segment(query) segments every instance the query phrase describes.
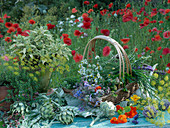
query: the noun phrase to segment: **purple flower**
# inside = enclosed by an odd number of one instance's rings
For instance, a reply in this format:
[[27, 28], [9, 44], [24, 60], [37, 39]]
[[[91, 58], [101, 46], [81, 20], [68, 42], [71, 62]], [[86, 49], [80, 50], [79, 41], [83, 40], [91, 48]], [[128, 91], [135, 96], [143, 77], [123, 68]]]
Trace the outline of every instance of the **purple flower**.
[[139, 116], [137, 113], [133, 118], [135, 119], [133, 120], [137, 120]]
[[132, 123], [136, 124], [140, 123], [136, 120], [133, 120]]

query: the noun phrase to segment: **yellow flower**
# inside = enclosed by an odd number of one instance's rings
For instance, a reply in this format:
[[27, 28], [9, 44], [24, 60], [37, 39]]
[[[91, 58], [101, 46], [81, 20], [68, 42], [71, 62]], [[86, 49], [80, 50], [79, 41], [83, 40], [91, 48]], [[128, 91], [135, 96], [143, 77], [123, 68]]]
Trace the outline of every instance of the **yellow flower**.
[[168, 87], [168, 83], [167, 83], [163, 85], [165, 86], [163, 87]]
[[29, 73], [29, 76], [32, 77], [35, 75], [33, 73]]
[[164, 85], [165, 81], [164, 83], [164, 80], [162, 80], [158, 82], [162, 85]]
[[163, 91], [163, 87], [159, 86], [158, 85], [158, 89], [160, 92]]
[[37, 77], [34, 77], [34, 81], [38, 81]]
[[168, 79], [168, 76], [165, 76], [164, 79], [166, 81], [168, 81], [169, 77]]
[[157, 79], [159, 75], [156, 73], [155, 72], [153, 76]]
[[170, 120], [167, 120], [167, 123], [170, 123]]
[[50, 68], [49, 71], [52, 72], [53, 72], [53, 68]]
[[130, 98], [135, 102], [140, 99], [140, 97], [136, 95], [134, 95]]
[[14, 75], [19, 75], [19, 72], [14, 72]]
[[7, 63], [2, 64], [5, 66], [6, 66], [10, 65]]
[[34, 72], [38, 75], [40, 75], [40, 72], [38, 71]]
[[156, 85], [156, 81], [151, 81], [151, 84], [152, 86]]

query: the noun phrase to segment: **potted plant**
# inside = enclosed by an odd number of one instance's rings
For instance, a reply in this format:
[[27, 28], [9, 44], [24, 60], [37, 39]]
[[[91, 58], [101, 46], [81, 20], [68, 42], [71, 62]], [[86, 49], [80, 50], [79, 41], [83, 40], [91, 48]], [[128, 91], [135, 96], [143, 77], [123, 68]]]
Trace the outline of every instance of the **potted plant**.
[[50, 32], [47, 28], [43, 27], [39, 27], [35, 29], [30, 31], [30, 34], [28, 31], [29, 36], [20, 36], [22, 35], [15, 36], [15, 38], [12, 43], [10, 47], [10, 53], [12, 56], [16, 56], [17, 60], [16, 61], [19, 65], [21, 69], [26, 70], [29, 72], [31, 77], [34, 77], [34, 75], [38, 75], [37, 79], [39, 80], [40, 86], [38, 89], [39, 92], [47, 92], [50, 79], [53, 70], [56, 70], [61, 73], [66, 69], [68, 69], [68, 65], [66, 65], [66, 63], [70, 54], [70, 49], [66, 47], [66, 44], [65, 44], [58, 39], [55, 40]]

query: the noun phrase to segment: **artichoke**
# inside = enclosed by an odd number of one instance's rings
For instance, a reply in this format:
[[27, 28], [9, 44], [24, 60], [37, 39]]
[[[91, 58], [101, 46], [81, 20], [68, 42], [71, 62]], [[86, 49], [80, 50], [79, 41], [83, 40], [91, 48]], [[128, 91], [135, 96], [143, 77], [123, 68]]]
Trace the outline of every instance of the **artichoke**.
[[63, 124], [67, 124], [67, 125], [73, 122], [75, 116], [74, 111], [70, 108], [61, 108], [60, 114], [57, 116], [58, 120], [59, 121]]
[[45, 104], [40, 105], [40, 110], [39, 108], [41, 115], [41, 117], [44, 119], [50, 119], [55, 115], [53, 107], [53, 104], [48, 101], [44, 103]]
[[25, 102], [15, 101], [10, 107], [12, 113], [20, 113], [22, 115], [26, 115], [24, 114], [29, 112], [29, 110], [27, 104]]
[[146, 106], [145, 108], [144, 106], [143, 115], [147, 118], [151, 118], [149, 119], [154, 118], [156, 117], [158, 112], [155, 107], [151, 106]]
[[108, 117], [108, 118], [113, 116], [115, 113], [116, 109], [115, 105], [111, 102], [104, 101], [106, 102], [101, 102], [100, 105], [100, 112], [97, 117], [96, 119], [91, 122], [90, 126], [94, 126], [93, 125], [96, 121], [100, 119], [100, 117]]

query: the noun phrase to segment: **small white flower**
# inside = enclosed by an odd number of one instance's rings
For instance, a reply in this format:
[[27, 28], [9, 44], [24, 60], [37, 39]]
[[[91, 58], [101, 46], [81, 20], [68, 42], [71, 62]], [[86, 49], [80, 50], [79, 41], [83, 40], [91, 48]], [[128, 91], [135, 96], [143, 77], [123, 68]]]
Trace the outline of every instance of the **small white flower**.
[[74, 23], [71, 19], [69, 22], [70, 23]]
[[95, 59], [99, 59], [100, 57], [97, 55], [95, 58]]
[[58, 21], [60, 25], [64, 24], [64, 22], [62, 21]]
[[62, 30], [64, 29], [60, 29], [60, 32], [64, 31]]
[[91, 64], [88, 64], [88, 67], [91, 67]]
[[117, 17], [117, 13], [114, 13], [114, 16]]
[[93, 64], [92, 67], [95, 68], [96, 66], [97, 65]]
[[71, 15], [70, 18], [75, 18], [75, 16], [73, 15]]
[[78, 20], [81, 21], [82, 17], [78, 17]]
[[69, 18], [66, 18], [66, 20], [69, 20]]
[[77, 25], [77, 27], [82, 27], [83, 25], [83, 23], [79, 23], [81, 24]]

